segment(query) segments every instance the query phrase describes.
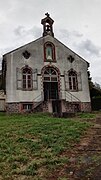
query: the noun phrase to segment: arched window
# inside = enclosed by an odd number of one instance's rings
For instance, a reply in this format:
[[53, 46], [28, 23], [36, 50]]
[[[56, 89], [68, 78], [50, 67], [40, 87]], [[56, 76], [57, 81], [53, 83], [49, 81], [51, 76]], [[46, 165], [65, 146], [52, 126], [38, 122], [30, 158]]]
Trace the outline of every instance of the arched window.
[[51, 44], [48, 44], [46, 47], [46, 59], [48, 60], [52, 59], [52, 55], [53, 57], [52, 52], [52, 48]]
[[49, 83], [49, 81], [53, 82], [57, 82], [58, 80], [58, 76], [57, 72], [54, 68], [48, 67], [50, 68], [46, 68], [46, 70], [44, 72], [44, 81], [48, 81]]
[[24, 90], [31, 90], [32, 88], [32, 70], [30, 68], [26, 67], [24, 69], [23, 67], [22, 74], [22, 78], [23, 82], [22, 80], [22, 86]]
[[71, 72], [70, 70], [68, 74], [69, 80], [69, 89], [72, 90], [78, 90], [78, 86], [77, 77], [77, 73], [75, 71], [71, 70]]
[[55, 57], [55, 47], [51, 42], [47, 42], [46, 44], [45, 42], [44, 49], [44, 60], [47, 61], [55, 61], [56, 60]]

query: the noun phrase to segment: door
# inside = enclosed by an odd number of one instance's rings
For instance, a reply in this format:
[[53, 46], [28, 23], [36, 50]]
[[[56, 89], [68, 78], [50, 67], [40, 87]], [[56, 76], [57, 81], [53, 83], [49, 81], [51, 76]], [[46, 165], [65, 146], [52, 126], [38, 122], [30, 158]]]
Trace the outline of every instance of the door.
[[46, 101], [52, 99], [58, 99], [59, 98], [58, 91], [58, 82], [45, 82], [43, 83], [44, 87], [44, 100]]

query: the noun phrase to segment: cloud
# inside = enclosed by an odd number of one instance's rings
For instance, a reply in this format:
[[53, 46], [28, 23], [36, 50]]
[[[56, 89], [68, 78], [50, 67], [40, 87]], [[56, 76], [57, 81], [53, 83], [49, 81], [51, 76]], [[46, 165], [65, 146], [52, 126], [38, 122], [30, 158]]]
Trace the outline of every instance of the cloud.
[[80, 31], [73, 30], [69, 31], [69, 30], [65, 28], [63, 29], [56, 29], [56, 34], [58, 39], [68, 47], [74, 51], [74, 52], [79, 53], [80, 51], [78, 49], [78, 44], [75, 44], [78, 42], [79, 43], [83, 37], [83, 33], [78, 32]]
[[42, 36], [42, 32], [41, 28], [37, 27], [38, 26], [33, 26], [29, 31], [30, 34], [31, 32], [34, 36], [34, 38], [38, 38], [38, 37]]
[[70, 38], [68, 39], [79, 38], [83, 37], [83, 33], [82, 35], [79, 31], [73, 30], [69, 31], [68, 29], [61, 29], [58, 31], [57, 32], [59, 36], [59, 37], [67, 39]]
[[100, 49], [100, 47], [95, 45], [91, 40], [87, 39], [88, 40], [83, 41], [78, 45], [78, 49], [84, 52], [85, 54], [93, 56], [100, 56], [101, 47]]
[[74, 36], [79, 38], [80, 36], [80, 38], [83, 37], [83, 34], [78, 32], [79, 31], [74, 30], [73, 32], [72, 30], [72, 34], [71, 32], [72, 36]]
[[18, 26], [18, 27], [14, 29], [14, 33], [16, 36], [17, 37], [25, 37], [26, 38], [28, 36], [34, 36], [34, 38], [38, 38], [41, 34], [41, 28], [40, 28], [36, 26], [34, 26], [29, 29], [28, 29], [24, 26]]
[[[33, 41], [38, 38], [42, 35], [41, 28], [37, 27], [39, 26], [34, 26], [30, 28], [26, 28], [25, 26], [20, 26], [20, 25], [18, 26], [13, 30], [11, 34], [13, 36], [7, 36], [6, 40], [5, 38], [5, 42], [4, 47], [0, 41], [1, 45], [0, 43], [1, 47], [0, 45], [0, 55], [2, 55], [10, 51], [12, 51], [12, 50], [22, 46], [23, 45], [24, 45], [32, 41]], [[2, 36], [1, 37], [2, 39]]]
[[95, 76], [94, 78], [93, 76], [93, 81], [98, 83], [98, 85], [99, 83], [101, 87], [101, 77], [99, 76]]
[[57, 30], [56, 35], [57, 33], [59, 37], [62, 38], [69, 38], [70, 34], [70, 32], [66, 29], [59, 29], [61, 30]]
[[25, 31], [25, 30], [24, 26], [18, 26], [18, 27], [14, 29], [14, 32], [16, 36], [22, 36]]

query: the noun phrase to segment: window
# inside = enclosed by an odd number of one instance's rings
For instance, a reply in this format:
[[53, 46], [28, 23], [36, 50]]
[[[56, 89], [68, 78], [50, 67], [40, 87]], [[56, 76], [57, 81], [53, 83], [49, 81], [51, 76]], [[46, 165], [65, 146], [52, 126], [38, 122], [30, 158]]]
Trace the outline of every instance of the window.
[[44, 60], [47, 61], [55, 61], [55, 47], [51, 42], [47, 42], [46, 44], [45, 42], [44, 49]]
[[33, 69], [31, 68], [27, 65], [26, 65], [22, 68], [16, 68], [16, 81], [17, 79], [16, 84], [17, 90], [22, 90], [26, 91], [33, 90], [37, 90], [38, 88], [38, 80], [37, 73], [37, 69]]
[[46, 59], [49, 60], [53, 59], [52, 54], [52, 47], [49, 43], [46, 47]]
[[33, 106], [32, 104], [23, 104], [23, 110], [29, 111], [32, 110]]
[[77, 75], [75, 71], [71, 70], [71, 72], [70, 70], [68, 74], [69, 78], [69, 89], [72, 90], [76, 90], [74, 91], [78, 90], [78, 84], [77, 79]]
[[55, 69], [51, 68], [46, 68], [46, 70], [44, 72], [44, 81], [46, 81], [57, 82], [58, 80], [58, 75]]
[[26, 90], [31, 90], [32, 88], [32, 73], [31, 69], [30, 69], [27, 67], [25, 67], [22, 71], [22, 78], [23, 76], [22, 80], [23, 78], [22, 85], [23, 89]]

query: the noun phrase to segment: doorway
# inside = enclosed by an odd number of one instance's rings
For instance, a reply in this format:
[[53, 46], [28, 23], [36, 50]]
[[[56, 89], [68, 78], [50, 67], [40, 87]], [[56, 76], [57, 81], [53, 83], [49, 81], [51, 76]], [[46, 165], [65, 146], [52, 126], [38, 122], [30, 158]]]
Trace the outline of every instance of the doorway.
[[45, 68], [43, 76], [43, 83], [44, 97], [45, 102], [46, 101], [52, 99], [50, 100], [54, 99], [58, 99], [59, 98], [58, 89], [58, 73], [56, 69], [52, 67], [49, 67]]
[[51, 106], [50, 108], [53, 113], [58, 113], [58, 115], [61, 111], [61, 101], [59, 99], [59, 70], [57, 68], [51, 67], [47, 67], [44, 69], [43, 76], [43, 87], [44, 97], [44, 101], [48, 101], [48, 105]]
[[50, 100], [54, 99], [54, 100], [59, 98], [58, 91], [58, 82], [45, 82], [43, 83], [44, 93], [44, 100], [46, 101], [52, 99]]

